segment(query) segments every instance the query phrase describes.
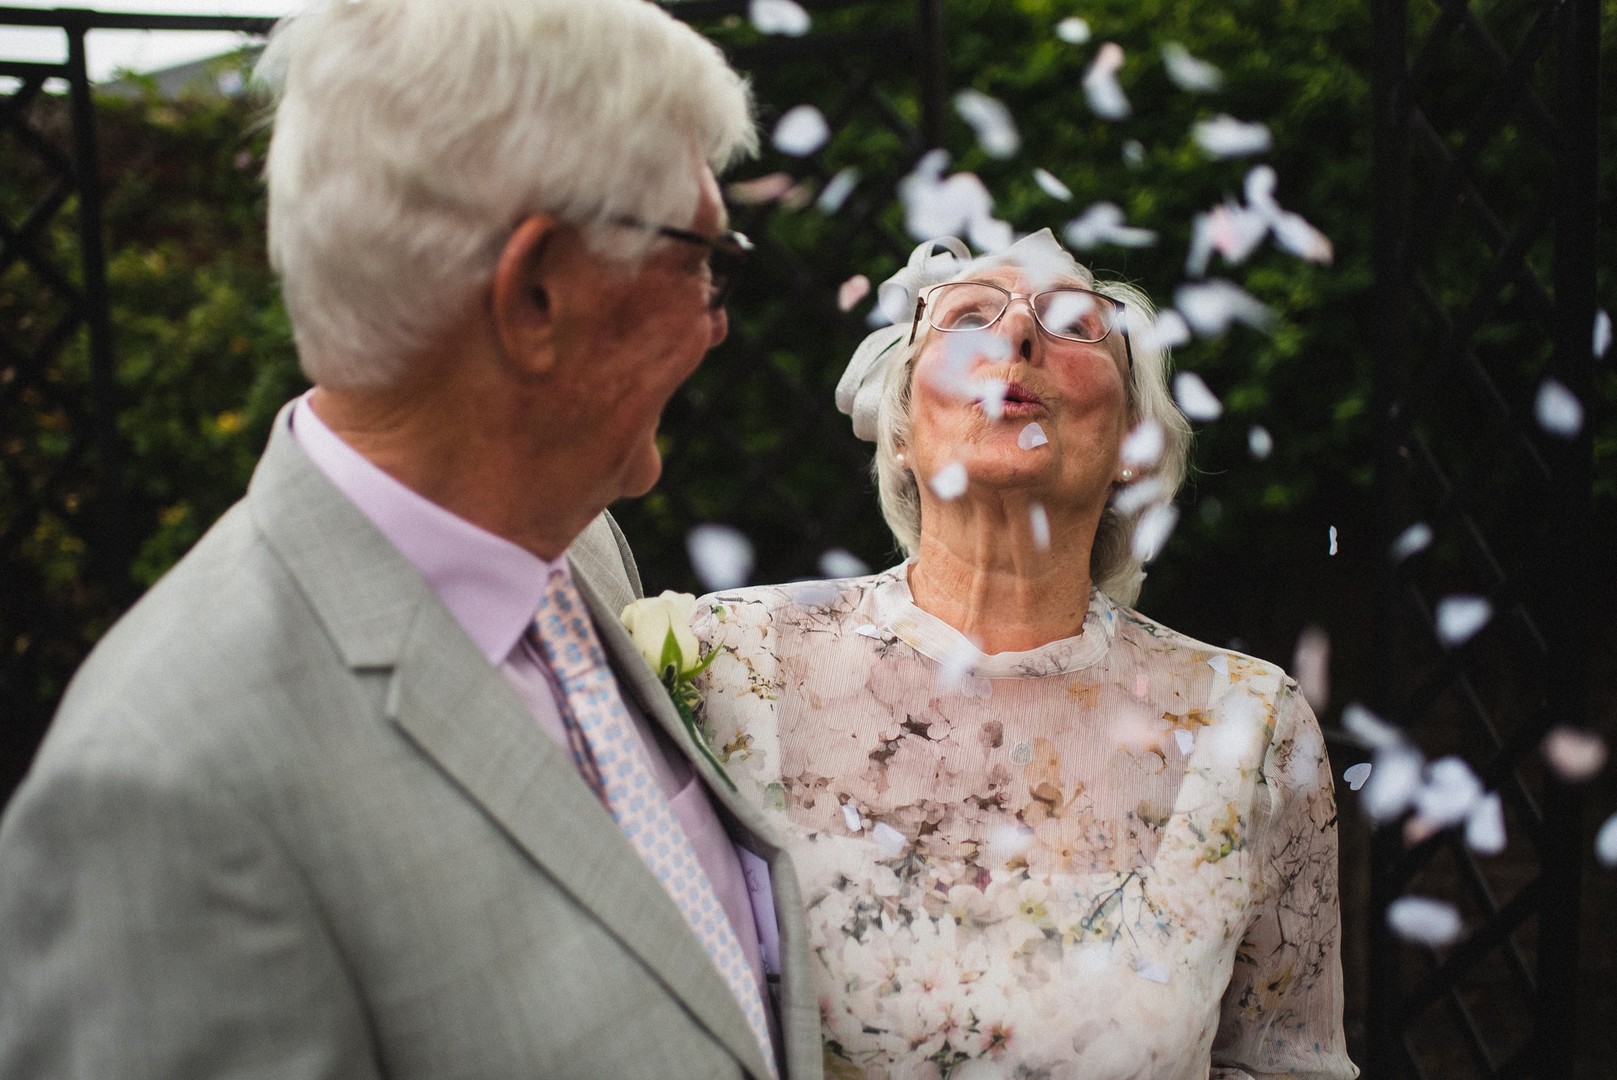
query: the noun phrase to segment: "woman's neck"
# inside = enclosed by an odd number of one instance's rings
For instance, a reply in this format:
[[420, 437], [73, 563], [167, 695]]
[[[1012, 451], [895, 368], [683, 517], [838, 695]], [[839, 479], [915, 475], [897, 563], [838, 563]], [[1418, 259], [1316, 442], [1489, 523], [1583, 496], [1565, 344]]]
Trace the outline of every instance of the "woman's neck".
[[985, 653], [1023, 651], [1081, 633], [1090, 598], [1089, 559], [1099, 514], [1065, 513], [1047, 509], [1048, 537], [1040, 536], [1033, 523], [1033, 504], [1023, 499], [993, 497], [923, 505], [923, 526], [919, 552], [908, 579], [916, 605], [976, 641]]

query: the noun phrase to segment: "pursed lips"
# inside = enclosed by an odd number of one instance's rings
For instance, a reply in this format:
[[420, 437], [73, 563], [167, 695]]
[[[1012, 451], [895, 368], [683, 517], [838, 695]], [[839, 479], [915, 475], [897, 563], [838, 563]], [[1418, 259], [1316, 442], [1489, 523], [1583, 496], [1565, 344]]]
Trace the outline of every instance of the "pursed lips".
[[[1038, 394], [1020, 383], [1013, 381], [1006, 381], [1002, 409], [1002, 416], [1023, 416], [1047, 410], [1044, 399]], [[981, 409], [985, 403], [985, 399], [979, 397], [974, 404]]]

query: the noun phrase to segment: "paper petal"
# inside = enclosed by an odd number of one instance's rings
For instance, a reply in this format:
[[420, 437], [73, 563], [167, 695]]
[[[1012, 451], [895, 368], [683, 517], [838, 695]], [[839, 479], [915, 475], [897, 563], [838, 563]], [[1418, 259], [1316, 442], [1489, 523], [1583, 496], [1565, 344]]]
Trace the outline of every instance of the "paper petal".
[[1323, 712], [1329, 700], [1329, 674], [1330, 640], [1325, 630], [1316, 625], [1308, 625], [1300, 634], [1294, 653], [1292, 671], [1306, 700], [1316, 713]]
[[1248, 430], [1248, 446], [1249, 452], [1254, 459], [1259, 461], [1266, 460], [1273, 450], [1273, 439], [1271, 433], [1265, 428], [1256, 424]]
[[1055, 28], [1056, 37], [1069, 44], [1086, 44], [1091, 38], [1092, 34], [1091, 29], [1086, 20], [1080, 17], [1067, 17], [1058, 22]]
[[1550, 434], [1569, 439], [1574, 437], [1581, 431], [1584, 421], [1584, 408], [1577, 398], [1564, 384], [1550, 377], [1540, 385], [1535, 401], [1535, 417], [1539, 425]]
[[1559, 724], [1547, 734], [1541, 745], [1541, 749], [1549, 765], [1564, 780], [1570, 783], [1577, 783], [1589, 780], [1599, 773], [1607, 761], [1608, 747], [1599, 734]]
[[1372, 774], [1372, 763], [1364, 762], [1348, 767], [1344, 772], [1343, 777], [1352, 791], [1359, 791]]
[[1145, 511], [1137, 522], [1132, 543], [1133, 554], [1142, 562], [1150, 562], [1161, 552], [1178, 520], [1179, 512], [1172, 504], [1158, 503]]
[[1029, 517], [1030, 535], [1036, 550], [1047, 551], [1050, 547], [1050, 527], [1047, 513], [1043, 505], [1038, 503], [1034, 503], [1030, 505]]
[[1373, 760], [1372, 772], [1362, 792], [1361, 806], [1373, 822], [1383, 823], [1398, 817], [1408, 808], [1421, 789], [1423, 758], [1419, 751], [1407, 746], [1389, 746], [1378, 750]]
[[793, 107], [781, 116], [774, 129], [772, 140], [776, 149], [787, 155], [802, 157], [813, 153], [825, 145], [830, 135], [830, 129], [822, 113], [814, 106], [805, 104]]
[[852, 832], [861, 832], [864, 827], [858, 809], [850, 803], [841, 804], [841, 810], [847, 829]]
[[1449, 944], [1461, 936], [1463, 925], [1457, 910], [1449, 903], [1431, 898], [1415, 896], [1404, 896], [1393, 901], [1387, 908], [1387, 923], [1394, 932], [1406, 940], [1434, 948]]
[[1344, 729], [1361, 742], [1373, 748], [1379, 748], [1400, 745], [1405, 741], [1400, 729], [1386, 721], [1358, 702], [1350, 702], [1342, 711], [1341, 722]]
[[1224, 113], [1211, 119], [1197, 122], [1193, 129], [1193, 139], [1212, 158], [1227, 158], [1251, 155], [1267, 151], [1273, 142], [1268, 127], [1260, 122], [1243, 122]]
[[1071, 201], [1072, 193], [1069, 187], [1053, 174], [1042, 168], [1034, 168], [1033, 173], [1034, 179], [1042, 190], [1047, 194], [1061, 201]]
[[1424, 522], [1417, 522], [1407, 527], [1394, 541], [1389, 553], [1394, 562], [1399, 562], [1427, 548], [1433, 540], [1432, 528]]
[[1175, 307], [1195, 333], [1202, 336], [1219, 336], [1235, 323], [1242, 323], [1261, 330], [1267, 329], [1273, 317], [1268, 307], [1234, 283], [1222, 278], [1180, 285], [1175, 294]]
[[1467, 847], [1482, 855], [1495, 855], [1503, 851], [1506, 845], [1506, 832], [1501, 799], [1497, 793], [1490, 793], [1476, 802], [1466, 819], [1465, 836]]
[[708, 591], [715, 592], [736, 588], [746, 583], [753, 567], [754, 557], [752, 545], [740, 531], [730, 526], [715, 524], [702, 524], [692, 529], [687, 537], [687, 552], [694, 571]]
[[1336, 527], [1333, 525], [1328, 528], [1328, 556], [1335, 556], [1338, 552], [1338, 532]]
[[1125, 55], [1123, 49], [1114, 42], [1106, 42], [1099, 50], [1083, 78], [1082, 83], [1089, 106], [1096, 115], [1107, 120], [1122, 120], [1130, 114], [1131, 106], [1115, 75], [1124, 63]]
[[1042, 427], [1037, 422], [1029, 422], [1018, 434], [1018, 445], [1020, 449], [1029, 450], [1048, 444], [1048, 439]]
[[1422, 787], [1414, 801], [1416, 813], [1429, 824], [1441, 828], [1454, 825], [1465, 819], [1474, 805], [1484, 794], [1483, 786], [1470, 767], [1464, 760], [1455, 756], [1446, 756], [1430, 764], [1426, 769]]
[[1613, 336], [1613, 323], [1610, 315], [1605, 309], [1601, 309], [1596, 312], [1592, 335], [1592, 346], [1593, 354], [1596, 359], [1603, 357], [1610, 348]]
[[1482, 629], [1492, 617], [1493, 606], [1485, 597], [1461, 594], [1445, 597], [1438, 602], [1435, 615], [1437, 636], [1446, 647], [1456, 647], [1467, 641]]
[[892, 858], [897, 856], [908, 846], [908, 842], [902, 833], [883, 822], [879, 822], [873, 828], [871, 832], [872, 837], [876, 842], [883, 858]]
[[854, 307], [870, 292], [871, 286], [869, 278], [862, 274], [856, 274], [845, 281], [839, 286], [837, 298], [837, 305], [840, 311], [848, 312]]
[[1174, 730], [1174, 737], [1181, 754], [1188, 757], [1193, 752], [1195, 740], [1193, 731], [1181, 728]]
[[786, 172], [778, 171], [748, 180], [732, 182], [726, 186], [726, 195], [732, 203], [747, 205], [762, 205], [778, 200], [794, 187], [796, 179]]
[[1213, 421], [1223, 414], [1223, 405], [1196, 373], [1182, 370], [1175, 377], [1173, 387], [1174, 398], [1187, 418], [1198, 421]]
[[749, 7], [749, 18], [755, 28], [761, 33], [796, 37], [807, 33], [811, 25], [810, 15], [799, 5], [791, 0], [751, 0]]
[[1275, 237], [1281, 248], [1308, 261], [1323, 264], [1330, 264], [1334, 258], [1334, 247], [1327, 236], [1299, 215], [1287, 212], [1280, 215], [1272, 224]]
[[870, 567], [862, 560], [841, 548], [833, 548], [823, 552], [818, 561], [819, 572], [828, 578], [844, 578], [861, 577], [870, 574]]
[[1165, 431], [1157, 421], [1147, 419], [1136, 425], [1122, 441], [1120, 456], [1123, 464], [1134, 468], [1138, 471], [1150, 469], [1159, 462], [1165, 449]]
[[1186, 91], [1204, 93], [1216, 91], [1222, 86], [1223, 78], [1218, 68], [1212, 64], [1194, 57], [1182, 44], [1170, 42], [1162, 45], [1161, 52], [1168, 75], [1177, 86]]
[[968, 477], [964, 465], [958, 462], [951, 462], [931, 478], [930, 485], [937, 497], [945, 501], [951, 501], [963, 495], [967, 489]]
[[1602, 825], [1596, 834], [1595, 849], [1597, 859], [1603, 866], [1610, 867], [1617, 866], [1617, 814], [1613, 814]]
[[860, 175], [859, 170], [851, 166], [839, 170], [823, 188], [816, 202], [817, 209], [823, 214], [830, 215], [839, 211], [857, 185]]
[[1013, 157], [1022, 143], [1012, 116], [1003, 103], [974, 89], [967, 88], [956, 94], [954, 100], [956, 111], [973, 128], [980, 146], [990, 157], [1003, 159]]

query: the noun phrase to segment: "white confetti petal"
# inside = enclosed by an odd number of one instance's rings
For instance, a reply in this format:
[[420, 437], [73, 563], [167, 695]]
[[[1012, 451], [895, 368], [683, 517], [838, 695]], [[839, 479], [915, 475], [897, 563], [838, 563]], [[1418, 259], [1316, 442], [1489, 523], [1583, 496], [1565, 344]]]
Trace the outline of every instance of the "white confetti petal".
[[751, 0], [749, 7], [749, 18], [755, 28], [761, 33], [796, 37], [807, 33], [811, 25], [810, 15], [799, 5], [791, 0]]
[[852, 832], [862, 832], [864, 827], [858, 809], [850, 803], [841, 804], [841, 810], [847, 829]]
[[715, 592], [736, 588], [746, 583], [753, 567], [754, 557], [752, 545], [740, 531], [730, 526], [715, 524], [705, 524], [694, 527], [687, 537], [687, 552], [696, 575], [708, 591]]
[[1216, 66], [1193, 56], [1182, 44], [1170, 42], [1162, 46], [1161, 51], [1168, 75], [1177, 86], [1186, 91], [1204, 93], [1217, 91], [1222, 85], [1222, 74]]
[[1141, 516], [1136, 526], [1132, 543], [1133, 554], [1142, 562], [1151, 562], [1161, 551], [1177, 522], [1180, 512], [1171, 504], [1159, 503], [1148, 508]]
[[861, 636], [876, 639], [880, 639], [884, 636], [881, 630], [873, 624], [866, 623], [861, 625], [856, 628], [855, 632]]
[[1378, 750], [1373, 759], [1372, 771], [1362, 793], [1362, 807], [1373, 822], [1381, 823], [1395, 819], [1405, 811], [1421, 790], [1423, 758], [1419, 751], [1407, 746], [1387, 746]]
[[969, 221], [967, 229], [967, 238], [972, 246], [985, 253], [997, 253], [1009, 247], [1015, 240], [1014, 227], [1007, 221], [994, 218], [988, 215], [980, 215]]
[[1141, 962], [1136, 970], [1138, 975], [1146, 980], [1162, 984], [1168, 983], [1170, 979], [1170, 973], [1166, 964]]
[[1328, 532], [1328, 556], [1335, 556], [1338, 552], [1338, 533], [1337, 529], [1334, 525], [1329, 527]]
[[1341, 717], [1342, 726], [1348, 733], [1361, 742], [1373, 748], [1402, 745], [1405, 741], [1401, 730], [1383, 719], [1358, 702], [1352, 702], [1344, 707]]
[[1230, 158], [1260, 153], [1269, 150], [1273, 142], [1268, 127], [1260, 122], [1243, 122], [1224, 113], [1211, 119], [1197, 122], [1193, 129], [1193, 139], [1212, 158]]
[[996, 827], [990, 832], [987, 845], [990, 864], [1001, 866], [1024, 853], [1031, 844], [1035, 835], [1032, 829], [1024, 825]]
[[1164, 502], [1171, 498], [1172, 493], [1164, 479], [1159, 476], [1148, 476], [1142, 479], [1138, 479], [1117, 489], [1112, 500], [1112, 505], [1117, 512], [1125, 516], [1134, 514], [1155, 503]]
[[1464, 820], [1476, 802], [1484, 796], [1484, 788], [1470, 767], [1464, 760], [1454, 756], [1446, 756], [1430, 764], [1425, 771], [1423, 786], [1414, 799], [1416, 813], [1427, 823], [1438, 828], [1446, 828]]
[[931, 478], [930, 485], [937, 497], [945, 501], [951, 501], [966, 493], [968, 479], [964, 465], [958, 462], [951, 462]]
[[1564, 438], [1573, 438], [1581, 431], [1584, 420], [1584, 412], [1582, 404], [1566, 386], [1557, 380], [1549, 378], [1540, 385], [1535, 401], [1535, 417], [1540, 426], [1549, 433]]
[[1282, 249], [1307, 261], [1329, 265], [1334, 259], [1334, 248], [1329, 237], [1296, 213], [1284, 212], [1271, 222], [1276, 240]]
[[1390, 556], [1394, 562], [1399, 562], [1427, 548], [1433, 540], [1433, 531], [1425, 522], [1416, 522], [1405, 529], [1394, 541], [1390, 550]]
[[986, 418], [991, 421], [996, 422], [1002, 418], [1006, 394], [1009, 388], [1007, 384], [998, 380], [985, 380], [977, 383], [976, 400], [981, 407]]
[[1052, 197], [1062, 201], [1071, 201], [1072, 193], [1069, 187], [1053, 174], [1042, 168], [1035, 168], [1033, 172], [1034, 179], [1042, 190]]
[[1300, 634], [1294, 653], [1292, 671], [1306, 700], [1316, 713], [1323, 712], [1328, 702], [1329, 694], [1329, 667], [1330, 645], [1329, 635], [1318, 625], [1308, 625]]
[[1266, 215], [1226, 202], [1194, 218], [1191, 246], [1186, 261], [1186, 274], [1198, 277], [1205, 273], [1212, 253], [1217, 252], [1229, 264], [1234, 265], [1245, 261], [1269, 233], [1270, 223]]
[[1254, 459], [1259, 461], [1266, 460], [1273, 451], [1273, 439], [1271, 433], [1265, 428], [1255, 424], [1248, 431], [1248, 446], [1249, 452]]
[[959, 173], [941, 181], [930, 176], [918, 169], [901, 180], [898, 187], [900, 199], [906, 210], [906, 230], [916, 239], [925, 240], [940, 236], [964, 234], [976, 220], [991, 217], [993, 200], [985, 185], [974, 173]]
[[1213, 421], [1223, 414], [1223, 405], [1196, 373], [1183, 370], [1174, 376], [1173, 395], [1181, 410], [1188, 419], [1199, 421]]
[[1503, 851], [1506, 845], [1506, 833], [1501, 799], [1497, 793], [1490, 793], [1477, 801], [1466, 818], [1465, 829], [1465, 839], [1468, 847], [1479, 854], [1494, 855]]
[[1126, 166], [1132, 169], [1136, 169], [1142, 166], [1145, 162], [1146, 155], [1143, 143], [1136, 139], [1129, 139], [1122, 144], [1121, 157]]
[[1393, 901], [1387, 908], [1387, 923], [1394, 932], [1406, 940], [1434, 948], [1449, 944], [1459, 938], [1463, 930], [1462, 921], [1456, 909], [1449, 903], [1431, 898], [1415, 896], [1404, 896]]
[[1158, 463], [1165, 449], [1165, 431], [1158, 422], [1148, 419], [1136, 425], [1122, 441], [1120, 456], [1123, 464], [1139, 471], [1150, 469]]
[[1372, 764], [1368, 762], [1362, 762], [1349, 767], [1344, 771], [1343, 778], [1349, 784], [1350, 790], [1359, 791], [1372, 774]]
[[900, 854], [909, 844], [904, 835], [884, 822], [876, 823], [872, 831], [872, 837], [876, 842], [883, 858], [893, 858]]
[[1020, 147], [1020, 136], [1010, 113], [1003, 103], [977, 90], [968, 88], [957, 93], [954, 99], [955, 110], [973, 128], [980, 147], [991, 157], [1003, 159], [1013, 157]]
[[1193, 732], [1186, 729], [1174, 729], [1174, 737], [1181, 754], [1188, 757], [1193, 751], [1195, 739]]
[[1018, 434], [1018, 447], [1024, 450], [1030, 450], [1048, 444], [1048, 439], [1042, 427], [1037, 422], [1030, 422]]
[[[1148, 345], [1163, 349], [1172, 349], [1188, 343], [1191, 339], [1190, 329], [1184, 318], [1174, 309], [1166, 309], [1159, 312], [1155, 321], [1150, 327], [1145, 329], [1143, 336], [1148, 339]], [[1131, 334], [1136, 329], [1131, 324]]]
[[818, 569], [826, 578], [846, 578], [861, 577], [870, 574], [870, 567], [862, 560], [842, 548], [832, 548], [822, 553], [818, 561]]
[[859, 169], [849, 166], [840, 170], [828, 181], [817, 199], [816, 206], [821, 213], [828, 215], [838, 212], [856, 187], [860, 177]]
[[1613, 336], [1613, 322], [1609, 313], [1603, 309], [1596, 311], [1592, 335], [1592, 346], [1593, 354], [1596, 359], [1602, 358], [1610, 348]]
[[1460, 594], [1446, 597], [1439, 601], [1436, 608], [1436, 628], [1439, 639], [1445, 646], [1456, 647], [1467, 641], [1482, 629], [1492, 617], [1493, 606], [1485, 597]]
[[775, 148], [786, 155], [802, 157], [813, 153], [825, 145], [830, 136], [830, 129], [822, 113], [814, 106], [805, 104], [793, 107], [781, 116], [774, 129], [772, 140]]
[[1050, 526], [1047, 513], [1043, 505], [1038, 503], [1033, 503], [1030, 507], [1029, 516], [1030, 535], [1036, 550], [1047, 551], [1050, 547]]
[[839, 287], [837, 297], [837, 307], [844, 312], [849, 311], [859, 303], [870, 291], [871, 285], [869, 278], [862, 274], [857, 274], [844, 281]]
[[1130, 114], [1131, 106], [1115, 75], [1125, 62], [1125, 52], [1116, 42], [1106, 42], [1100, 49], [1083, 77], [1082, 84], [1091, 110], [1105, 120], [1122, 120]]
[[1202, 336], [1219, 336], [1234, 323], [1242, 323], [1261, 330], [1267, 330], [1273, 317], [1268, 307], [1234, 283], [1223, 279], [1209, 279], [1208, 281], [1188, 283], [1180, 286], [1175, 292], [1175, 307], [1195, 333]]
[[1617, 814], [1613, 814], [1602, 825], [1596, 834], [1595, 847], [1596, 857], [1603, 866], [1610, 867], [1617, 866]]
[[976, 642], [963, 638], [940, 660], [937, 681], [938, 687], [945, 691], [954, 691], [964, 689], [973, 679], [971, 672], [981, 654]]
[[1154, 231], [1124, 225], [1124, 212], [1116, 204], [1103, 201], [1090, 206], [1082, 215], [1068, 222], [1064, 229], [1064, 236], [1070, 246], [1085, 250], [1105, 244], [1123, 247], [1144, 247], [1154, 245], [1158, 236]]
[[1601, 771], [1607, 761], [1608, 749], [1604, 740], [1595, 732], [1585, 731], [1559, 724], [1547, 734], [1540, 747], [1548, 763], [1561, 778], [1571, 784], [1589, 780]]
[[1069, 44], [1086, 44], [1091, 38], [1092, 34], [1091, 29], [1086, 20], [1080, 17], [1067, 17], [1058, 22], [1055, 28], [1056, 37]]
[[731, 202], [746, 205], [761, 205], [779, 200], [797, 184], [796, 179], [786, 172], [778, 171], [748, 180], [732, 182], [726, 186], [726, 195]]

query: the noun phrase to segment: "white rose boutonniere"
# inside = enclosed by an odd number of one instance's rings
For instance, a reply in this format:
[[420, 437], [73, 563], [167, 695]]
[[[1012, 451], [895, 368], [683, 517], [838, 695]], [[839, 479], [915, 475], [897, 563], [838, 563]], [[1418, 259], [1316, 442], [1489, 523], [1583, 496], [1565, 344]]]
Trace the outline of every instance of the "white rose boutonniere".
[[622, 610], [620, 618], [632, 637], [639, 652], [660, 678], [694, 744], [729, 786], [735, 791], [735, 785], [696, 727], [693, 708], [700, 698], [693, 681], [713, 660], [716, 650], [701, 656], [699, 643], [689, 627], [695, 611], [695, 598], [692, 594], [664, 591], [659, 596], [637, 599]]

